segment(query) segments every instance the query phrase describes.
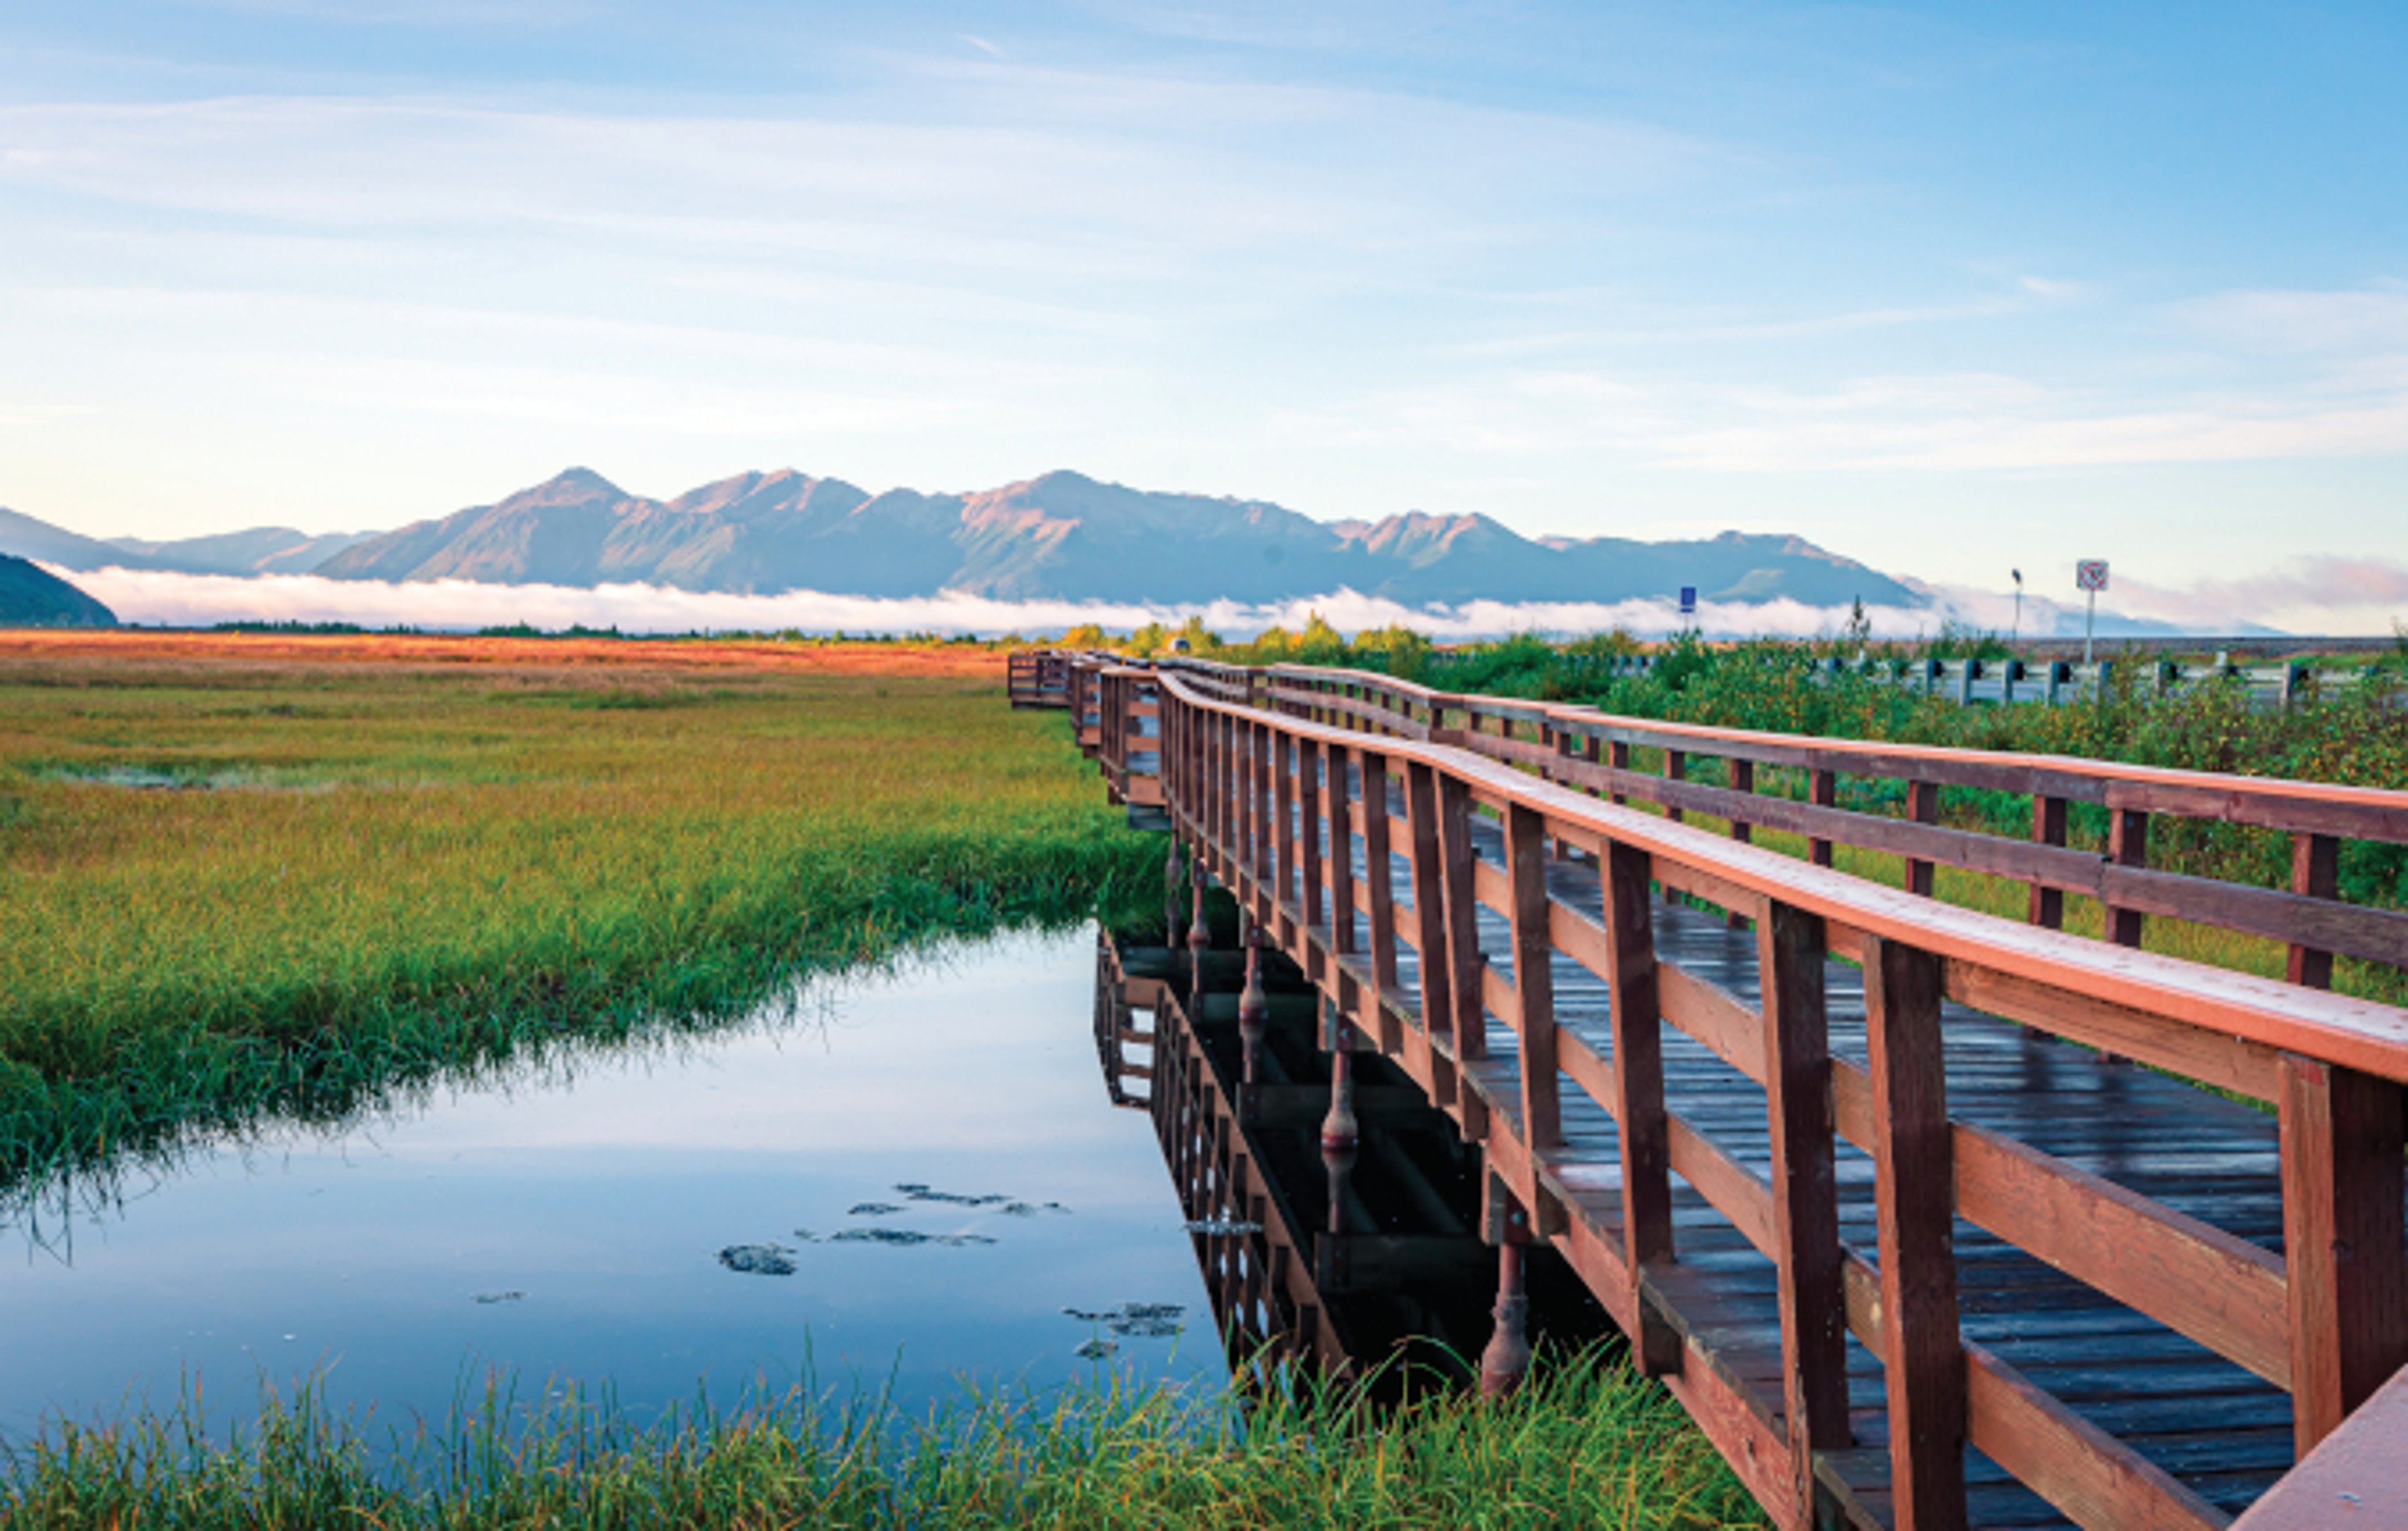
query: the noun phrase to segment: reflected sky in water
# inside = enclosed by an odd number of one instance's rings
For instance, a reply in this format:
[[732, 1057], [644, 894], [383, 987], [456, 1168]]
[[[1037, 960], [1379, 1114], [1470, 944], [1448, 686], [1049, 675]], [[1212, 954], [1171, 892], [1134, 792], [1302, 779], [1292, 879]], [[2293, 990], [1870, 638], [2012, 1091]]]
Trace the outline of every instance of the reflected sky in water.
[[[1093, 933], [958, 946], [892, 976], [817, 984], [752, 1026], [673, 1047], [589, 1055], [497, 1085], [452, 1092], [337, 1135], [276, 1134], [248, 1148], [204, 1152], [128, 1187], [116, 1205], [10, 1229], [0, 1287], [0, 1433], [21, 1437], [48, 1413], [108, 1414], [129, 1399], [170, 1404], [186, 1375], [203, 1379], [215, 1411], [320, 1367], [337, 1405], [375, 1404], [377, 1420], [439, 1419], [464, 1381], [515, 1367], [524, 1394], [555, 1378], [609, 1383], [635, 1412], [694, 1397], [698, 1381], [725, 1400], [753, 1382], [886, 1385], [908, 1402], [954, 1395], [958, 1375], [1044, 1384], [1095, 1369], [1076, 1350], [1098, 1337], [1117, 1344], [1110, 1362], [1150, 1375], [1204, 1376], [1221, 1367], [1209, 1309], [1147, 1118], [1109, 1106], [1091, 1039]], [[1134, 1304], [1180, 1304], [1185, 1333], [1121, 1335], [1065, 1314]], [[719, 1258], [737, 1245], [779, 1245], [793, 1275], [745, 1274]], [[866, 1226], [937, 1237], [916, 1243], [830, 1237]], [[1026, 1205], [914, 1199], [897, 1185]]]

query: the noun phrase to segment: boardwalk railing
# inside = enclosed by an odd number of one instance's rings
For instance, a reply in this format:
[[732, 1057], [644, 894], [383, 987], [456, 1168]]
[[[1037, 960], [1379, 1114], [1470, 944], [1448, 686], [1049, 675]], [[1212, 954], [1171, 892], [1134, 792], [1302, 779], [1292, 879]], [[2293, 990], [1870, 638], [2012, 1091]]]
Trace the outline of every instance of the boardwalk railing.
[[[2095, 699], [2111, 688], [2115, 676], [2131, 672], [2135, 685], [2157, 696], [2209, 686], [2238, 686], [2256, 706], [2288, 707], [2301, 696], [2357, 684], [2373, 672], [2359, 668], [2329, 666], [2300, 659], [2246, 666], [2223, 656], [2205, 665], [2165, 659], [2101, 660], [2094, 663], [2027, 658], [1867, 658], [1852, 662], [1834, 657], [1818, 662], [1811, 673], [1826, 680], [1850, 675], [1878, 685], [1910, 690], [1953, 702], [2057, 706]], [[1552, 668], [1572, 680], [1589, 683], [1646, 678], [1662, 663], [1654, 653], [1585, 655], [1559, 653]], [[1451, 651], [1439, 651], [1426, 662], [1439, 679], [1463, 661]]]
[[[1124, 799], [1161, 804], [1182, 842], [1338, 1009], [1338, 1033], [1393, 1058], [1486, 1154], [1503, 1245], [1539, 1238], [1559, 1250], [1778, 1524], [1962, 1527], [1980, 1518], [1971, 1472], [2005, 1475], [2082, 1526], [2214, 1527], [2229, 1521], [2197, 1467], [2138, 1450], [1966, 1329], [1999, 1315], [1958, 1301], [1974, 1243], [2191, 1341], [2243, 1385], [2289, 1394], [2292, 1441], [2304, 1453], [2408, 1361], [2407, 1011], [2325, 991], [2332, 952], [2399, 963], [2401, 917], [2331, 901], [2337, 838], [2408, 839], [2408, 794], [1685, 727], [1419, 688], [1347, 671], [1130, 665], [1091, 656], [1072, 661], [1068, 689], [1082, 735]], [[2038, 1126], [2020, 1138], [1952, 1110], [1952, 1065], [1984, 1016], [2100, 1049], [2272, 1108], [2267, 1175], [2279, 1185], [2279, 1227], [2248, 1238], [2217, 1224], [2212, 1196], [2176, 1207], [2074, 1162]], [[2300, 891], [2285, 894], [2149, 870], [2147, 824], [2165, 813], [2254, 824], [2297, 837]], [[2269, 935], [2292, 951], [2290, 983], [2131, 951], [2152, 913]], [[1753, 995], [1658, 949], [1690, 913], [1657, 898], [1684, 894], [1752, 928]], [[1933, 822], [1942, 783], [2032, 794], [2031, 843], [1942, 828]], [[2001, 920], [1924, 897], [1938, 863], [2029, 882], [2030, 923]], [[1711, 1115], [1667, 1096], [1666, 1064], [1684, 1037], [1739, 1085]], [[1914, 810], [1903, 823], [1834, 807], [1836, 775], [1903, 780]], [[1830, 844], [1857, 844], [1906, 857], [1908, 892], [1828, 870]], [[2105, 859], [2062, 846], [2067, 803], [2103, 804], [2116, 827]], [[2053, 931], [2068, 890], [2101, 898], [2115, 945]], [[2185, 1120], [2109, 1123], [2121, 1137], [2180, 1154]], [[1751, 825], [1794, 830], [1815, 842], [1811, 861], [1747, 843]], [[1684, 1261], [1732, 1231], [1764, 1270]], [[1804, 802], [1750, 792], [1761, 767], [1806, 772]], [[2225, 1100], [2143, 1073], [2159, 1094], [2256, 1123]], [[1729, 762], [1728, 787], [1683, 780], [1701, 755]], [[1870, 1398], [1850, 1399], [1851, 1341], [1870, 1364]], [[1574, 993], [1602, 994], [1594, 1025], [1557, 1005]], [[1684, 812], [1729, 820], [1723, 835], [1679, 822]], [[1664, 752], [1661, 775], [1632, 768], [1640, 748]], [[1871, 1202], [1843, 1242], [1842, 1202]], [[2404, 1441], [2388, 1486], [2408, 1502]], [[2192, 1183], [2230, 1170], [2203, 1153]]]
[[[2285, 943], [2292, 980], [2327, 987], [2336, 953], [2395, 967], [2408, 966], [2408, 913], [2338, 902], [2340, 854], [2344, 840], [2408, 844], [2408, 794], [2047, 756], [1811, 737], [1607, 716], [1592, 708], [1456, 694], [1363, 672], [1287, 665], [1252, 671], [1179, 662], [1199, 690], [1226, 700], [1240, 696], [1298, 717], [1470, 750], [1581, 789], [1656, 805], [1676, 822], [1690, 812], [1722, 818], [1742, 842], [1760, 827], [1806, 837], [1813, 862], [1829, 866], [1835, 844], [1898, 855], [1909, 890], [1928, 894], [1942, 865], [2025, 883], [2029, 923], [2057, 929], [2069, 892], [2100, 902], [2109, 939], [2137, 948], [2146, 917], [2163, 916]], [[2150, 868], [2151, 824], [2168, 819], [2199, 819], [2275, 832], [2291, 837], [2291, 886], [2287, 892]], [[2026, 794], [2032, 803], [2028, 842], [1940, 825], [1941, 790], [1951, 786]], [[2069, 805], [2094, 804], [2109, 815], [2105, 854], [2068, 847]], [[1903, 801], [1904, 819], [1838, 807], [1842, 779], [1874, 783]], [[1801, 789], [1796, 800], [1761, 792], [1765, 772], [1787, 772]], [[1688, 780], [1709, 762], [1720, 760], [1724, 785]], [[1647, 751], [1656, 772], [1634, 770], [1634, 751]]]
[[1009, 699], [1014, 708], [1065, 708], [1068, 707], [1069, 656], [1052, 651], [1023, 651], [1009, 654], [1007, 679]]

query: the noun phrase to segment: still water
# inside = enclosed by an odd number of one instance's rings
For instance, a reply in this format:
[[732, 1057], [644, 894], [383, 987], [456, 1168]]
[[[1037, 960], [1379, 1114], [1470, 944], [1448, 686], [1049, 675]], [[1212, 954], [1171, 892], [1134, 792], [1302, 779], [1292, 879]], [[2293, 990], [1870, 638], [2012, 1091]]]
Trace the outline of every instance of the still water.
[[744, 1025], [700, 1039], [574, 1059], [415, 1102], [338, 1132], [279, 1131], [133, 1176], [108, 1205], [8, 1216], [0, 1251], [0, 1436], [22, 1436], [47, 1416], [113, 1414], [127, 1401], [170, 1406], [189, 1378], [205, 1383], [213, 1413], [315, 1371], [338, 1407], [374, 1405], [378, 1421], [439, 1420], [462, 1388], [505, 1367], [527, 1396], [556, 1381], [610, 1382], [622, 1405], [640, 1415], [705, 1389], [725, 1401], [751, 1385], [892, 1388], [906, 1404], [957, 1395], [961, 1378], [1043, 1386], [1110, 1366], [1145, 1377], [1197, 1378], [1222, 1369], [1211, 1318], [1175, 1199], [1144, 1114], [1109, 1106], [1091, 1040], [1093, 931], [959, 945], [885, 975], [813, 982]]

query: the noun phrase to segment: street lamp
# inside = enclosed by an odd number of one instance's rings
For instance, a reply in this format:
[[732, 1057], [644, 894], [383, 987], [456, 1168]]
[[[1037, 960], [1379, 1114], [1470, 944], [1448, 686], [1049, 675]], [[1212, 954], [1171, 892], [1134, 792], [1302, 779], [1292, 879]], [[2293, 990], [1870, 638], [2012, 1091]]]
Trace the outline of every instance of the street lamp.
[[2019, 568], [2011, 570], [2015, 589], [2014, 596], [2014, 622], [2011, 637], [2011, 644], [2019, 643], [2020, 622], [2020, 610], [2023, 594], [2024, 579]]

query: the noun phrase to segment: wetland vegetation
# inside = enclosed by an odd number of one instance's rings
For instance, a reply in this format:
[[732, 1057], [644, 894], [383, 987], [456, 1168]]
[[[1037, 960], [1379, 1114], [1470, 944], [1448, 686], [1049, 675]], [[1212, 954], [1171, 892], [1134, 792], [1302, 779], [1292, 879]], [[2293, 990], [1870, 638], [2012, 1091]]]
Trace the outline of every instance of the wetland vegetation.
[[[778, 645], [546, 643], [294, 635], [114, 636], [0, 648], [0, 1150], [11, 1186], [273, 1120], [336, 1120], [410, 1082], [501, 1071], [553, 1047], [716, 1027], [808, 971], [873, 960], [924, 937], [1158, 910], [1161, 841], [1125, 829], [1054, 715], [1010, 712], [995, 656], [972, 651], [800, 651]], [[1743, 1490], [1668, 1396], [1605, 1349], [1546, 1358], [1518, 1398], [1490, 1407], [1432, 1384], [1398, 1409], [1271, 1373], [1239, 1392], [1145, 1380], [1101, 1363], [1070, 1387], [973, 1385], [924, 1413], [868, 1390], [789, 1392], [659, 1414], [621, 1410], [606, 1379], [516, 1393], [504, 1378], [438, 1424], [336, 1407], [311, 1387], [208, 1414], [194, 1379], [180, 1406], [53, 1416], [35, 1434], [0, 1443], [0, 1526], [673, 1526], [1587, 1524], [1710, 1528], [1760, 1524]]]
[[498, 1384], [436, 1428], [377, 1432], [302, 1394], [231, 1436], [211, 1426], [194, 1400], [179, 1412], [60, 1430], [9, 1454], [0, 1484], [0, 1528], [165, 1526], [203, 1531], [294, 1531], [348, 1523], [410, 1531], [835, 1527], [1598, 1527], [1624, 1531], [1713, 1531], [1764, 1524], [1744, 1491], [1669, 1395], [1604, 1350], [1541, 1357], [1524, 1390], [1497, 1404], [1438, 1386], [1375, 1407], [1367, 1387], [1313, 1388], [1286, 1378], [1236, 1395], [1096, 1381], [1046, 1392], [970, 1392], [923, 1415], [904, 1416], [867, 1395], [846, 1407], [801, 1390], [722, 1411], [706, 1405], [638, 1428], [609, 1406], [570, 1393], [525, 1406]]
[[732, 1018], [800, 972], [871, 961], [907, 942], [1159, 903], [1160, 845], [1120, 823], [1054, 716], [1012, 713], [1002, 699], [999, 655], [976, 649], [113, 634], [11, 639], [0, 647], [0, 1184], [14, 1186], [112, 1155], [274, 1116], [333, 1118], [396, 1081], [489, 1065], [558, 1037], [599, 1038]]

